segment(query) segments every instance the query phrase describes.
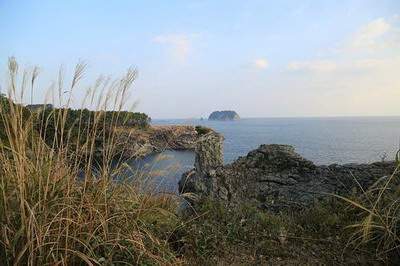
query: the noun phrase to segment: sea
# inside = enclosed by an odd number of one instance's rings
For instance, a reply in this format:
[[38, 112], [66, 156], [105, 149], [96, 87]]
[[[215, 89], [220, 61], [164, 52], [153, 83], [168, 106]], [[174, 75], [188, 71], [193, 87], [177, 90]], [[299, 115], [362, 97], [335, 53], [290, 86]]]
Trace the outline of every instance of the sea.
[[[355, 163], [367, 163], [385, 160], [393, 160], [397, 151], [400, 147], [400, 117], [314, 117], [312, 118], [244, 118], [234, 121], [211, 121], [199, 119], [156, 119], [151, 122], [155, 125], [200, 125], [212, 128], [224, 136], [224, 163], [231, 163], [240, 156], [244, 156], [250, 151], [257, 148], [262, 144], [286, 144], [293, 145], [297, 153], [319, 165]], [[177, 184], [183, 172], [192, 168], [194, 163], [194, 153], [189, 151], [166, 151], [160, 154], [153, 154], [139, 161], [131, 162], [132, 166], [142, 169], [146, 172], [151, 170], [156, 173], [148, 178], [157, 191], [164, 190], [171, 192], [177, 192]]]

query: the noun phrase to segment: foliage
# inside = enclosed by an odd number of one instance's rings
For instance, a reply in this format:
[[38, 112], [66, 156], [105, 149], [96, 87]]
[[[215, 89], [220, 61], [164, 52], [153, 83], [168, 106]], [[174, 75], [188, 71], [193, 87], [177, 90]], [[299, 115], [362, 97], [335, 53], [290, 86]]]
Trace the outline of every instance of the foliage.
[[[12, 111], [19, 111], [24, 120], [25, 121], [29, 120], [30, 116], [30, 112], [22, 106], [18, 104], [16, 104], [10, 99], [3, 94], [0, 94], [0, 112], [1, 112], [3, 116], [10, 116]], [[8, 139], [4, 122], [0, 118], [0, 143], [8, 144]]]
[[[53, 110], [51, 119], [54, 123], [48, 122], [49, 118], [38, 127], [34, 116], [25, 116], [25, 108], [11, 101], [3, 101], [0, 118], [6, 140], [0, 144], [0, 260], [2, 265], [110, 265], [134, 264], [151, 265], [181, 264], [181, 260], [176, 257], [169, 244], [170, 235], [179, 224], [179, 220], [175, 214], [176, 201], [173, 197], [141, 193], [133, 184], [122, 181], [116, 183], [113, 178], [123, 171], [122, 167], [113, 165], [112, 157], [115, 153], [114, 130], [105, 133], [101, 124], [110, 123], [106, 126], [111, 130], [120, 126], [119, 119], [103, 120], [97, 111], [90, 119], [81, 119], [75, 120], [76, 116], [68, 116], [68, 109]], [[131, 85], [135, 77], [135, 72], [129, 69], [127, 73], [112, 89], [115, 99], [124, 99], [126, 91]], [[15, 60], [11, 59], [9, 68], [10, 82], [9, 95], [23, 95], [14, 91], [25, 84], [16, 85], [18, 70]], [[95, 172], [93, 169], [93, 156], [97, 138], [101, 138], [103, 158]], [[75, 88], [79, 83], [84, 65], [78, 64], [73, 79], [71, 88]], [[78, 128], [86, 128], [85, 135], [77, 131], [77, 140], [71, 138], [71, 126]], [[37, 133], [37, 129], [43, 135], [49, 136], [48, 131], [61, 132], [44, 141]], [[120, 116], [120, 109], [118, 105], [110, 107], [116, 111], [112, 116]], [[101, 110], [109, 107], [102, 103]], [[94, 113], [84, 111], [85, 115]], [[64, 132], [68, 132], [67, 137], [63, 136]], [[73, 141], [75, 145], [71, 148]]]
[[212, 129], [203, 126], [197, 125], [199, 126], [195, 126], [195, 131], [196, 129], [197, 134], [202, 135], [204, 135], [210, 132], [211, 130]]
[[[62, 144], [67, 145], [73, 149], [84, 144], [86, 135], [95, 127], [97, 132], [92, 136], [95, 141], [95, 147], [100, 147], [104, 146], [114, 133], [113, 131], [117, 128], [124, 127], [144, 129], [148, 127], [151, 119], [144, 113], [121, 111], [91, 111], [87, 109], [74, 110], [69, 108], [61, 109], [55, 109], [43, 108], [34, 114], [35, 120], [34, 127], [40, 134], [47, 144], [56, 148]], [[40, 129], [45, 128], [47, 129], [44, 131]], [[61, 122], [62, 126], [57, 125]]]
[[299, 212], [273, 213], [253, 207], [246, 204], [242, 204], [236, 207], [228, 206], [212, 200], [205, 200], [198, 205], [196, 219], [186, 225], [180, 232], [183, 243], [181, 249], [186, 258], [192, 258], [193, 263], [200, 265], [205, 264], [211, 264], [223, 261], [227, 264], [244, 263], [265, 264], [274, 263], [276, 259], [295, 262], [295, 264], [305, 264], [314, 263], [319, 264], [348, 261], [352, 259], [350, 254], [345, 253], [346, 258], [342, 257], [347, 237], [347, 232], [342, 230], [349, 222], [354, 220], [354, 213], [345, 211], [343, 203], [336, 201], [325, 202], [318, 204], [313, 208]]
[[[111, 265], [134, 264], [148, 265], [211, 264], [270, 264], [286, 262], [299, 265], [310, 264], [356, 264], [378, 258], [387, 261], [395, 254], [398, 258], [400, 219], [398, 166], [392, 176], [383, 179], [360, 197], [335, 199], [317, 203], [311, 209], [281, 213], [272, 213], [245, 203], [235, 207], [208, 199], [198, 203], [192, 212], [180, 216], [176, 214], [178, 203], [174, 196], [144, 193], [131, 182], [113, 181], [124, 169], [124, 165], [115, 165], [114, 158], [127, 143], [120, 145], [115, 142], [116, 129], [126, 126], [146, 128], [150, 120], [145, 114], [124, 112], [121, 104], [115, 99], [126, 99], [126, 92], [137, 75], [129, 69], [125, 76], [109, 88], [116, 94], [107, 94], [106, 100], [99, 100], [98, 111], [63, 109], [43, 109], [38, 112], [31, 112], [8, 98], [0, 96], [0, 258], [1, 265]], [[9, 96], [24, 95], [16, 92], [17, 84], [18, 65], [12, 58], [9, 63]], [[78, 63], [72, 81], [71, 90], [79, 84], [84, 66]], [[199, 126], [195, 128], [199, 135], [208, 133], [209, 129]], [[101, 152], [101, 160], [93, 168], [96, 152]], [[32, 87], [37, 74], [33, 72], [31, 77]], [[369, 254], [372, 248], [376, 249], [376, 254]]]

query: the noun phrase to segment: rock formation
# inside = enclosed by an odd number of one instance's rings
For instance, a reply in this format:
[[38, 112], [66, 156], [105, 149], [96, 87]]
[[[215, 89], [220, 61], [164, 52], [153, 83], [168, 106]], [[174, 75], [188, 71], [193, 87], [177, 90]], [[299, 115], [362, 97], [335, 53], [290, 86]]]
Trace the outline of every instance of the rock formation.
[[[124, 151], [123, 156], [127, 158], [136, 157], [143, 157], [154, 152], [160, 152], [167, 149], [174, 150], [194, 150], [198, 139], [200, 135], [193, 126], [187, 126], [183, 125], [181, 126], [152, 126], [146, 130], [133, 128], [127, 129], [121, 129], [117, 131], [117, 138], [116, 142], [124, 146], [120, 149]], [[130, 144], [127, 148], [126, 143]]]
[[215, 177], [216, 170], [223, 166], [223, 136], [213, 131], [201, 136], [196, 144], [195, 168], [184, 174], [179, 183], [179, 191], [184, 192], [192, 192], [203, 195], [202, 196], [218, 194], [218, 191], [211, 191], [214, 189], [218, 189], [219, 185], [218, 183], [212, 183], [217, 181]]
[[194, 169], [184, 174], [179, 185], [181, 193], [190, 192], [203, 196], [207, 196], [234, 204], [246, 201], [267, 209], [278, 211], [288, 208], [301, 208], [310, 205], [317, 200], [328, 197], [333, 194], [346, 195], [355, 191], [359, 191], [361, 187], [365, 189], [371, 186], [383, 177], [391, 174], [395, 166], [394, 162], [378, 162], [370, 164], [352, 164], [340, 165], [334, 164], [327, 166], [317, 166], [312, 162], [303, 158], [295, 152], [293, 147], [288, 145], [262, 145], [257, 149], [250, 152], [245, 157], [241, 157], [231, 164], [223, 166], [221, 146], [222, 138], [214, 132], [201, 138], [196, 147], [196, 160]]
[[208, 119], [210, 120], [227, 121], [232, 120], [236, 120], [240, 119], [239, 115], [234, 111], [215, 111], [211, 113]]

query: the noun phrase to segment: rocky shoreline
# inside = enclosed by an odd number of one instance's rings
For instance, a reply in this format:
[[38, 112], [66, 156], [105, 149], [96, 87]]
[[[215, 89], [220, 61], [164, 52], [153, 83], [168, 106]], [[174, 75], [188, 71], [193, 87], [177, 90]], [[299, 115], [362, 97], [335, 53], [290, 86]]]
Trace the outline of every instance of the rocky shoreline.
[[395, 166], [395, 162], [377, 162], [369, 164], [317, 165], [297, 154], [292, 146], [286, 145], [262, 145], [257, 149], [250, 152], [244, 157], [240, 157], [231, 164], [223, 165], [222, 136], [214, 132], [210, 132], [199, 139], [196, 146], [196, 156], [194, 169], [184, 173], [179, 183], [179, 189], [181, 193], [194, 193], [201, 197], [210, 197], [233, 205], [247, 202], [272, 211], [280, 211], [286, 209], [297, 209], [309, 206], [315, 202], [330, 197], [334, 194], [339, 195], [347, 195], [359, 192], [375, 186], [393, 173]]
[[[144, 157], [153, 153], [157, 153], [166, 150], [195, 150], [196, 144], [201, 134], [199, 134], [194, 126], [178, 125], [172, 125], [170, 126], [151, 126], [145, 129], [127, 128], [123, 128], [117, 129], [116, 136], [116, 143], [122, 145], [123, 154], [121, 155], [125, 158], [137, 158]], [[126, 146], [127, 142], [130, 146]]]

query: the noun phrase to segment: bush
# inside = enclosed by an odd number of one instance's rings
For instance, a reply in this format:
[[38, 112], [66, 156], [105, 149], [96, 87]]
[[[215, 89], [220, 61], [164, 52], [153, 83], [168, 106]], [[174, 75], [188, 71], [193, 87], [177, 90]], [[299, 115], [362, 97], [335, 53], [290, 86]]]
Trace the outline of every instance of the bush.
[[212, 129], [203, 126], [199, 126], [199, 125], [195, 127], [195, 129], [198, 135], [204, 135], [212, 131], [210, 130]]

